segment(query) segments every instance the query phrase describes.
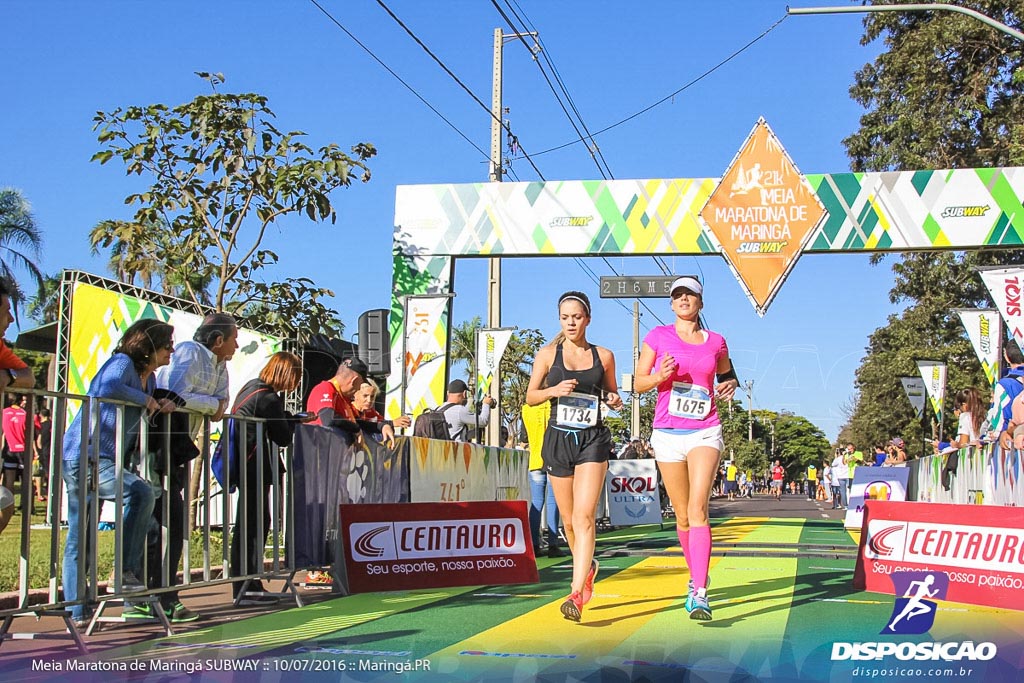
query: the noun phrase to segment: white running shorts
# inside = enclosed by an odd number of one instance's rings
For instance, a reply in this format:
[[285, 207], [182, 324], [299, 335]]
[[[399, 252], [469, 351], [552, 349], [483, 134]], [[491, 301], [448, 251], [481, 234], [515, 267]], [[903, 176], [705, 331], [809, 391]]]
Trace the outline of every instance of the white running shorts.
[[655, 453], [655, 459], [660, 462], [685, 462], [688, 454], [691, 449], [699, 447], [708, 447], [713, 448], [721, 452], [724, 448], [721, 425], [716, 425], [688, 434], [673, 434], [655, 429], [650, 441]]

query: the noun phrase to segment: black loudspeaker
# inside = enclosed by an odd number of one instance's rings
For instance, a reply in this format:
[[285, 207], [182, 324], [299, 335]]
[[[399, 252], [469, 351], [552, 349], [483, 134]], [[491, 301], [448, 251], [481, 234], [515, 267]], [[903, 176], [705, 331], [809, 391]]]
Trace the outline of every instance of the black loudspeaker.
[[388, 326], [389, 309], [372, 309], [361, 314], [358, 320], [358, 357], [367, 364], [370, 374], [377, 375], [390, 375], [390, 352]]

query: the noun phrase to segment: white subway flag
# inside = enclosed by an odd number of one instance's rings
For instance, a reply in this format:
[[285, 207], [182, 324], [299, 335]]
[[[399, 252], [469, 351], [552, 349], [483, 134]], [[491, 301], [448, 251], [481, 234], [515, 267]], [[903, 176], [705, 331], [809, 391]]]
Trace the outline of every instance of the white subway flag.
[[932, 361], [917, 361], [918, 368], [925, 385], [926, 392], [939, 423], [941, 426], [943, 419], [943, 407], [946, 385], [947, 367], [945, 363]]
[[1000, 320], [998, 311], [994, 309], [955, 309], [958, 314], [981, 364], [990, 385], [994, 385], [999, 377], [999, 371], [1000, 351], [999, 342], [1002, 333]]

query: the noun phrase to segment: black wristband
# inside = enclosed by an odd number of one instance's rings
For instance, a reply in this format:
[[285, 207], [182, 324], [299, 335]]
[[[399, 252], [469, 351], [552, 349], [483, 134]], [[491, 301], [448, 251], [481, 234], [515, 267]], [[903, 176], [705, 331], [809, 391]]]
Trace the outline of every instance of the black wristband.
[[738, 378], [733, 367], [732, 368], [731, 364], [729, 370], [724, 373], [720, 374], [716, 374], [717, 380], [718, 382], [722, 382], [730, 380], [736, 380], [738, 384]]

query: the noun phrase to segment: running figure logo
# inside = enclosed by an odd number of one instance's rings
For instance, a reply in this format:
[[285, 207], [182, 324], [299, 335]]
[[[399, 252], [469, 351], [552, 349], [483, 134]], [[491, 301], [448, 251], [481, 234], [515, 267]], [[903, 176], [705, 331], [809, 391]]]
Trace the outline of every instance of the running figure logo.
[[897, 597], [889, 622], [881, 632], [883, 634], [924, 634], [932, 627], [937, 609], [937, 603], [929, 598], [945, 599], [948, 588], [948, 576], [942, 572], [900, 572], [892, 574], [893, 583]]

